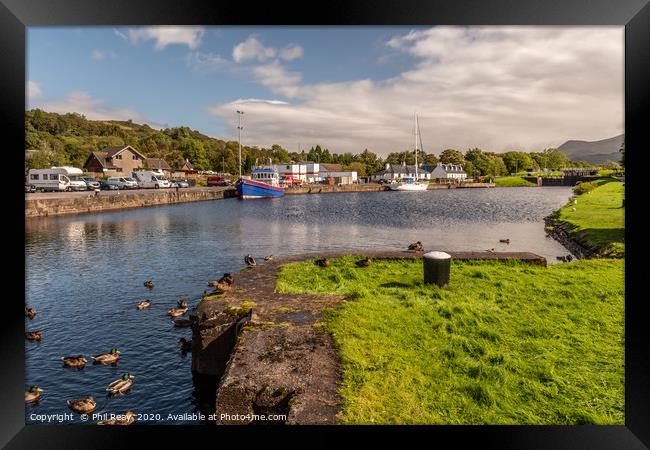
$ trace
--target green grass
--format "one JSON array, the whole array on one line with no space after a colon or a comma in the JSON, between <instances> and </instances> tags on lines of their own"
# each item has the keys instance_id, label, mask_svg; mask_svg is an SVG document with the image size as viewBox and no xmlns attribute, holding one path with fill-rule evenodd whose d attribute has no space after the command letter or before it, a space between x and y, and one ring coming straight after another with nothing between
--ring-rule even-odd
<instances>
[{"instance_id":1,"label":"green grass","mask_svg":"<svg viewBox=\"0 0 650 450\"><path fill-rule=\"evenodd\" d=\"M508 177L499 177L495 178L495 187L513 187L532 186L536 186L536 184L526 180L521 177L517 176L510 176Z\"/></svg>"},{"instance_id":2,"label":"green grass","mask_svg":"<svg viewBox=\"0 0 650 450\"><path fill-rule=\"evenodd\" d=\"M571 202L560 209L555 216L556 220L569 224L572 228L572 232L576 233L585 244L596 250L597 254L602 257L624 257L624 214L625 208L621 207L624 194L624 188L623 183L609 179L601 179L592 182L600 186L590 192L577 197L577 205Z\"/></svg>"},{"instance_id":3,"label":"green grass","mask_svg":"<svg viewBox=\"0 0 650 450\"><path fill-rule=\"evenodd\" d=\"M342 423L407 424L624 424L624 321L623 260L583 260L544 268L517 262L453 262L450 286L423 285L422 263L418 261L374 261L370 268L356 268L354 256L333 260L330 268L317 267L312 261L287 264L280 269L277 291L294 293L343 294L354 299L326 312L325 329L333 334L342 359L343 378L340 390L343 402L341 419Z\"/></svg>"}]
</instances>

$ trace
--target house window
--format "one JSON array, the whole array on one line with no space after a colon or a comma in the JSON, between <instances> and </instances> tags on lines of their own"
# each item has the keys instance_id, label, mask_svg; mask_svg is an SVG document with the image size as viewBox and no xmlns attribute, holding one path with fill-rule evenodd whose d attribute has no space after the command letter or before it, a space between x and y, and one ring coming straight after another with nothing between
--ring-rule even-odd
<instances>
[{"instance_id":1,"label":"house window","mask_svg":"<svg viewBox=\"0 0 650 450\"><path fill-rule=\"evenodd\" d=\"M31 176L30 174L30 179L33 180L39 180L39 174L32 174Z\"/></svg>"},{"instance_id":2,"label":"house window","mask_svg":"<svg viewBox=\"0 0 650 450\"><path fill-rule=\"evenodd\" d=\"M115 158L121 160L122 159L122 155L116 155Z\"/></svg>"},{"instance_id":3,"label":"house window","mask_svg":"<svg viewBox=\"0 0 650 450\"><path fill-rule=\"evenodd\" d=\"M116 172L122 172L122 168L118 167L114 170L116 170Z\"/></svg>"},{"instance_id":4,"label":"house window","mask_svg":"<svg viewBox=\"0 0 650 450\"><path fill-rule=\"evenodd\" d=\"M138 160L139 159L137 155L132 155L132 159L134 160Z\"/></svg>"}]
</instances>

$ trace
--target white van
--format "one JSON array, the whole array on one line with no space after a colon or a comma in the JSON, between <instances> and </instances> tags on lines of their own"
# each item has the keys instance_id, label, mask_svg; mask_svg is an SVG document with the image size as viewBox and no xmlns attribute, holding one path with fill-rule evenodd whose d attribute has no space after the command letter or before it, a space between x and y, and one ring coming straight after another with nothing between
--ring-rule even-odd
<instances>
[{"instance_id":1,"label":"white van","mask_svg":"<svg viewBox=\"0 0 650 450\"><path fill-rule=\"evenodd\" d=\"M138 189L138 183L130 177L109 177L107 180L107 184L116 186L120 189Z\"/></svg>"},{"instance_id":2,"label":"white van","mask_svg":"<svg viewBox=\"0 0 650 450\"><path fill-rule=\"evenodd\" d=\"M28 173L28 183L34 186L37 190L46 191L59 191L82 190L86 190L86 184L78 181L74 182L70 180L70 176L84 174L80 168L67 167L52 167L49 169L30 169Z\"/></svg>"},{"instance_id":3,"label":"white van","mask_svg":"<svg viewBox=\"0 0 650 450\"><path fill-rule=\"evenodd\" d=\"M132 173L133 178L137 181L139 188L168 188L172 185L165 177L161 171L136 171Z\"/></svg>"}]
</instances>

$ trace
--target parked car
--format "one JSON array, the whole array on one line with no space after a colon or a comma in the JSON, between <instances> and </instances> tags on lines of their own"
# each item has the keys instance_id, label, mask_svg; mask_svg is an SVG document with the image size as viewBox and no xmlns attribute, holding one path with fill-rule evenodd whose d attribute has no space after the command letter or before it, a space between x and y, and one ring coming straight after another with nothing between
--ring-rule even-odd
<instances>
[{"instance_id":1,"label":"parked car","mask_svg":"<svg viewBox=\"0 0 650 450\"><path fill-rule=\"evenodd\" d=\"M77 191L86 190L91 190L99 187L99 185L92 177L79 175L69 175L70 183L69 190L79 190ZM91 180L92 185L89 185L89 180Z\"/></svg>"},{"instance_id":2,"label":"parked car","mask_svg":"<svg viewBox=\"0 0 650 450\"><path fill-rule=\"evenodd\" d=\"M100 188L100 183L92 177L88 176L84 176L80 177L85 181L88 190L92 190Z\"/></svg>"},{"instance_id":3,"label":"parked car","mask_svg":"<svg viewBox=\"0 0 650 450\"><path fill-rule=\"evenodd\" d=\"M109 177L107 181L108 184L117 186L120 189L138 189L138 183L133 178L127 177Z\"/></svg>"},{"instance_id":4,"label":"parked car","mask_svg":"<svg viewBox=\"0 0 650 450\"><path fill-rule=\"evenodd\" d=\"M181 188L189 188L189 183L185 180L175 180L173 181L172 182L171 187L174 188L178 187Z\"/></svg>"},{"instance_id":5,"label":"parked car","mask_svg":"<svg viewBox=\"0 0 650 450\"><path fill-rule=\"evenodd\" d=\"M116 184L109 184L107 180L101 180L99 183L100 189L103 190L116 190L120 189L118 185Z\"/></svg>"},{"instance_id":6,"label":"parked car","mask_svg":"<svg viewBox=\"0 0 650 450\"><path fill-rule=\"evenodd\" d=\"M29 184L25 184L25 192L36 192L36 186Z\"/></svg>"},{"instance_id":7,"label":"parked car","mask_svg":"<svg viewBox=\"0 0 650 450\"><path fill-rule=\"evenodd\" d=\"M230 180L224 177L220 176L211 176L207 177L207 186L229 186L233 184Z\"/></svg>"}]
</instances>

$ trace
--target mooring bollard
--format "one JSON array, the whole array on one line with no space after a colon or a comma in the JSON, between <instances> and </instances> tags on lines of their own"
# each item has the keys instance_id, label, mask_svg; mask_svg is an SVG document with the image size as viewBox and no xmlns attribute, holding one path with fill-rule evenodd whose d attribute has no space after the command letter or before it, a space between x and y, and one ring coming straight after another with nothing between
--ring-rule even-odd
<instances>
[{"instance_id":1,"label":"mooring bollard","mask_svg":"<svg viewBox=\"0 0 650 450\"><path fill-rule=\"evenodd\" d=\"M424 281L425 284L435 284L440 287L449 284L450 278L451 255L443 252L433 251L423 255Z\"/></svg>"}]
</instances>

